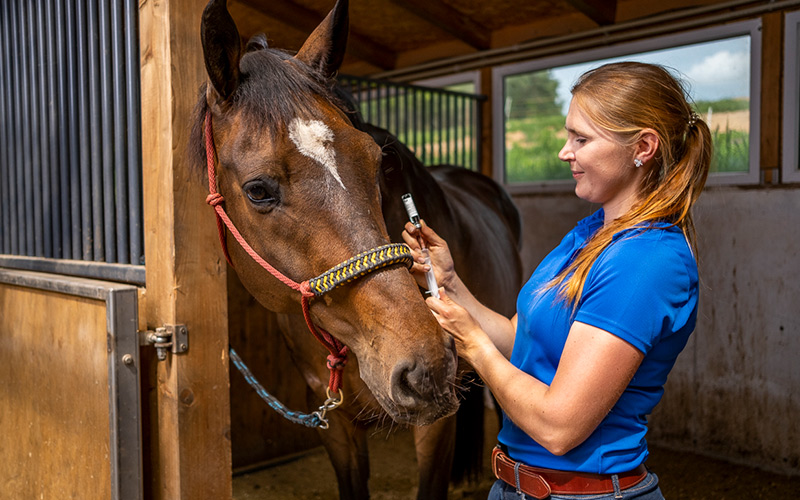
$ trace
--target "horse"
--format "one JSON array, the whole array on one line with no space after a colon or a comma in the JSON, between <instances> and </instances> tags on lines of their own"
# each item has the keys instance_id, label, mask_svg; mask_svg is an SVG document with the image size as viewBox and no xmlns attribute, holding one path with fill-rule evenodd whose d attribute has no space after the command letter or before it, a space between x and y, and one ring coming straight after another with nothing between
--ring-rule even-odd
<instances>
[{"instance_id":1,"label":"horse","mask_svg":"<svg viewBox=\"0 0 800 500\"><path fill-rule=\"evenodd\" d=\"M239 34L223 0L211 0L202 15L201 36L208 81L201 90L190 136L195 163L213 165L218 191L208 197L216 212L224 211L253 252L242 247L230 230L223 234L228 258L246 289L266 308L279 314L280 327L293 358L316 399L331 395L326 384L326 349L303 329L316 325L330 332L353 353L343 374L348 402L327 414L331 424L319 434L336 472L340 498L368 498L369 464L366 443L366 425L387 417L400 424L413 426L420 470L419 498L446 498L455 432L455 412L458 406L457 358L452 339L439 328L410 274L400 266L389 265L310 300L264 270L258 258L279 270L292 283L317 275L352 256L399 241L405 217L400 195L412 191L425 218L451 242L457 266L470 287L487 287L482 299L492 307L504 293L490 293L500 286L516 291L521 267L517 250L519 228L508 222L509 207L496 186L466 169L436 168L441 184L409 153L398 142L385 138L377 142L366 125L354 126L354 116L332 90L335 74L343 60L348 28L347 0L340 0L295 55L268 47L264 36L253 37L242 52ZM503 261L505 269L499 270L493 261ZM204 130L208 131L208 147L204 142ZM498 310L509 310L506 302Z\"/></svg>"}]
</instances>

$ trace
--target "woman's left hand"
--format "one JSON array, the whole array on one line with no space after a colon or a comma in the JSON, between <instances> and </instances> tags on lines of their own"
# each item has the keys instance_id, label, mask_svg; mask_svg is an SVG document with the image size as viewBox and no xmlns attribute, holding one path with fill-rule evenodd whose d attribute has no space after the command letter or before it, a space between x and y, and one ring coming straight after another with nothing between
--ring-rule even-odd
<instances>
[{"instance_id":1,"label":"woman's left hand","mask_svg":"<svg viewBox=\"0 0 800 500\"><path fill-rule=\"evenodd\" d=\"M462 307L447 295L443 288L439 288L440 298L428 297L425 301L442 328L453 336L459 356L474 366L475 361L485 347L495 347L489 337L481 328L477 321Z\"/></svg>"}]
</instances>

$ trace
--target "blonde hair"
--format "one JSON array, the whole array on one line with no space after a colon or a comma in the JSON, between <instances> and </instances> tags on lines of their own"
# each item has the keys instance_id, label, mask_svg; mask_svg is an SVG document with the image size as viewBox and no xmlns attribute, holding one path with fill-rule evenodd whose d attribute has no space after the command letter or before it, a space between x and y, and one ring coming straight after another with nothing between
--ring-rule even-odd
<instances>
[{"instance_id":1,"label":"blonde hair","mask_svg":"<svg viewBox=\"0 0 800 500\"><path fill-rule=\"evenodd\" d=\"M595 125L611 133L622 145L631 146L636 144L645 128L653 129L660 140L653 166L647 173L639 189L636 202L628 212L598 230L578 254L572 263L550 282L546 288L557 287L560 295L576 308L580 300L586 279L592 266L601 253L610 245L614 234L631 227L646 227L657 222L673 224L682 230L696 255L696 236L691 211L706 182L712 153L711 135L706 123L695 114L687 100L686 91L674 77L661 66L634 62L608 64L584 73L572 88L573 101Z\"/></svg>"}]
</instances>

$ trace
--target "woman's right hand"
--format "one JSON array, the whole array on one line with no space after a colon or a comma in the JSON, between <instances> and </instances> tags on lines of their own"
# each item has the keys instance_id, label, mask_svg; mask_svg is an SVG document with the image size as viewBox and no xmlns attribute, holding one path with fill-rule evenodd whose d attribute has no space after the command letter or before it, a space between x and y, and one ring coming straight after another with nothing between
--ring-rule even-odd
<instances>
[{"instance_id":1,"label":"woman's right hand","mask_svg":"<svg viewBox=\"0 0 800 500\"><path fill-rule=\"evenodd\" d=\"M420 220L421 226L420 230L410 222L406 223L402 236L406 244L411 248L414 261L411 272L418 283L423 288L427 286L425 274L430 268L424 264L424 259L421 249L420 240L423 240L427 249L438 285L449 291L453 289L453 285L457 279L453 259L446 241L442 238L422 220Z\"/></svg>"}]
</instances>

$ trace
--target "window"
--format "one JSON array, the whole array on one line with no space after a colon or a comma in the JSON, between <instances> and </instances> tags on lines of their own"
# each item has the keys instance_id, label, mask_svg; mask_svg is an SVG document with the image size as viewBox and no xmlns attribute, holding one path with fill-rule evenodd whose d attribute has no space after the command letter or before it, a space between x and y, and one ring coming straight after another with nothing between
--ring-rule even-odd
<instances>
[{"instance_id":1,"label":"window","mask_svg":"<svg viewBox=\"0 0 800 500\"><path fill-rule=\"evenodd\" d=\"M630 60L660 64L670 69L687 86L698 113L702 115L711 128L715 149L708 184L732 184L755 183L759 181L759 126L760 60L761 41L759 19L672 35L496 68L493 74L493 88L502 93L502 99L495 99L493 112L495 155L494 161L497 180L503 183L513 192L536 190L564 190L574 186L569 170L557 157L566 137L563 126L571 96L570 90L578 76L590 69L611 62Z\"/></svg>"},{"instance_id":2,"label":"window","mask_svg":"<svg viewBox=\"0 0 800 500\"><path fill-rule=\"evenodd\" d=\"M800 163L798 159L798 143L800 139L800 61L798 61L800 44L800 11L786 14L785 21L784 76L783 147L783 182L800 182Z\"/></svg>"}]
</instances>

